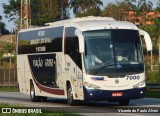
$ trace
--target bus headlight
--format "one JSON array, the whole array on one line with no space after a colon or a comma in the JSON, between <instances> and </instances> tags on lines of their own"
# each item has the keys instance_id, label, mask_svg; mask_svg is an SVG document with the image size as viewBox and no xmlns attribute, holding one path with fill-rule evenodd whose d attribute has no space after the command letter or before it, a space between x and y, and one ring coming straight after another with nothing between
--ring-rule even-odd
<instances>
[{"instance_id":1,"label":"bus headlight","mask_svg":"<svg viewBox=\"0 0 160 116\"><path fill-rule=\"evenodd\" d=\"M133 88L138 88L145 87L145 80L133 86Z\"/></svg>"},{"instance_id":2,"label":"bus headlight","mask_svg":"<svg viewBox=\"0 0 160 116\"><path fill-rule=\"evenodd\" d=\"M87 89L100 89L101 87L87 82L85 82L84 85Z\"/></svg>"}]
</instances>

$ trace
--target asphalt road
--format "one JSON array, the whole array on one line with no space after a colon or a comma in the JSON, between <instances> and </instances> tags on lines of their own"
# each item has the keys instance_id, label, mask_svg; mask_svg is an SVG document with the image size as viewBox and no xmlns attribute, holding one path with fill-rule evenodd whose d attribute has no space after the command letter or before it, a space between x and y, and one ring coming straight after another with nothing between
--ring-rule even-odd
<instances>
[{"instance_id":1,"label":"asphalt road","mask_svg":"<svg viewBox=\"0 0 160 116\"><path fill-rule=\"evenodd\" d=\"M47 102L31 102L30 97L27 95L17 92L0 92L0 103L7 103L20 106L29 107L40 108L55 111L63 111L72 112L85 115L94 116L94 115L97 116L102 115L107 116L109 115L114 116L118 115L119 116L123 115L136 116L150 116L150 115L154 116L158 116L160 115L160 99L146 98L135 100L131 100L129 106L119 106L118 103L107 102L103 101L99 102L86 102L82 103L78 106L70 106L66 104L66 100L62 99L50 98L48 98ZM133 113L134 110L137 113ZM154 113L158 111L159 113ZM140 112L144 112L145 113L140 113ZM150 110L150 114L149 112Z\"/></svg>"}]
</instances>

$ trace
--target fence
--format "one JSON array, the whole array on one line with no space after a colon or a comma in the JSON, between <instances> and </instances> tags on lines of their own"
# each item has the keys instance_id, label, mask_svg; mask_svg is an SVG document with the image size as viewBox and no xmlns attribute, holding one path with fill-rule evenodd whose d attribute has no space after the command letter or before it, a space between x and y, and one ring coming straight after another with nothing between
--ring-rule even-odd
<instances>
[{"instance_id":1,"label":"fence","mask_svg":"<svg viewBox=\"0 0 160 116\"><path fill-rule=\"evenodd\" d=\"M18 86L17 79L17 70L15 69L0 69L0 86L3 87L8 87L6 86L13 87L17 87Z\"/></svg>"}]
</instances>

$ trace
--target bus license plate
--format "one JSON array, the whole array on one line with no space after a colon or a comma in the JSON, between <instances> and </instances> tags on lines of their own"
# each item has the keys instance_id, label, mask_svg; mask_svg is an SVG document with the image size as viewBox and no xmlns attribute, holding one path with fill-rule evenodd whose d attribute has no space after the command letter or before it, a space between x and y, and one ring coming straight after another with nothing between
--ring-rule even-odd
<instances>
[{"instance_id":1,"label":"bus license plate","mask_svg":"<svg viewBox=\"0 0 160 116\"><path fill-rule=\"evenodd\" d=\"M112 95L112 97L123 96L122 92L113 92Z\"/></svg>"}]
</instances>

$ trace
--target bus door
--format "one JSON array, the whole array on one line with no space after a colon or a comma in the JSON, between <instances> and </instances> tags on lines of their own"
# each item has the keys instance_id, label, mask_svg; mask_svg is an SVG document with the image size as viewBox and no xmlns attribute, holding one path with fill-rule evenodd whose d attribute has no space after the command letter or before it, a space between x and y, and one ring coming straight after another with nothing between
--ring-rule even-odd
<instances>
[{"instance_id":1,"label":"bus door","mask_svg":"<svg viewBox=\"0 0 160 116\"><path fill-rule=\"evenodd\" d=\"M83 82L82 67L82 60L81 53L79 53L79 41L77 36L75 39L75 46L76 50L75 48L76 62L76 76L75 74L76 78L76 86L78 93L77 91L78 98L82 99L83 101Z\"/></svg>"},{"instance_id":2,"label":"bus door","mask_svg":"<svg viewBox=\"0 0 160 116\"><path fill-rule=\"evenodd\" d=\"M65 57L66 55L70 57L69 59L67 59L67 57L64 58L66 63L67 63L66 68L68 68L68 72L71 78L71 81L70 79L72 86L72 88L74 93L75 99L79 99L83 100L83 91L82 80L83 82L82 73L82 63L81 54L79 52L79 42L78 38L75 34L75 32L76 28L72 27L67 27L65 30L65 38L64 42L65 46L64 44ZM69 60L71 58L70 62Z\"/></svg>"}]
</instances>

